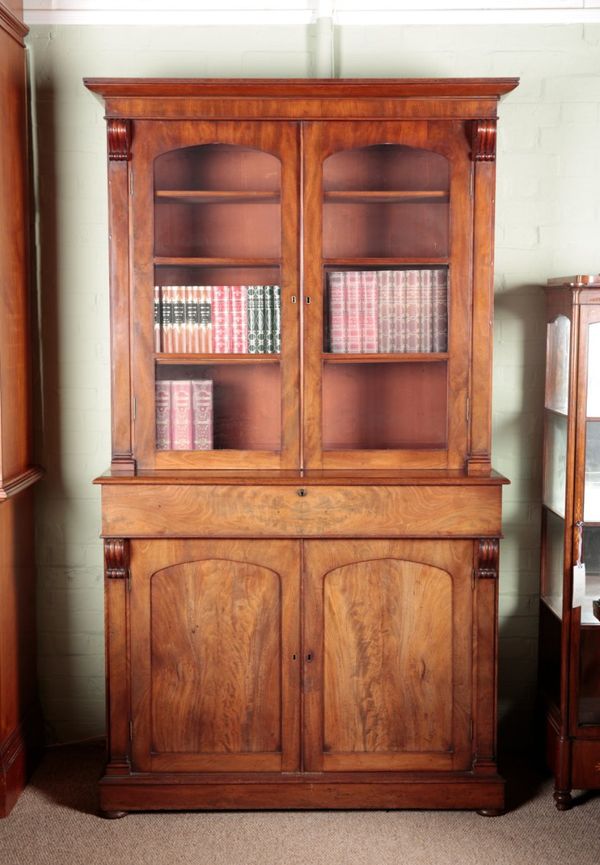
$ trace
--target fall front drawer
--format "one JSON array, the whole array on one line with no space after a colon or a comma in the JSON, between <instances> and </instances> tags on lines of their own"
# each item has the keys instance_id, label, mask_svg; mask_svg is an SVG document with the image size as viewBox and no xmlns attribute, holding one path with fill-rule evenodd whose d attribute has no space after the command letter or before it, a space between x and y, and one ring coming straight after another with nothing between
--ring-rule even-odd
<instances>
[{"instance_id":1,"label":"fall front drawer","mask_svg":"<svg viewBox=\"0 0 600 865\"><path fill-rule=\"evenodd\" d=\"M128 483L103 484L103 535L126 537L386 537L432 537L498 536L500 528L501 487L496 484L465 486L457 497L455 487L439 485L361 485L343 486L298 485L168 484L138 483L133 479Z\"/></svg>"}]
</instances>

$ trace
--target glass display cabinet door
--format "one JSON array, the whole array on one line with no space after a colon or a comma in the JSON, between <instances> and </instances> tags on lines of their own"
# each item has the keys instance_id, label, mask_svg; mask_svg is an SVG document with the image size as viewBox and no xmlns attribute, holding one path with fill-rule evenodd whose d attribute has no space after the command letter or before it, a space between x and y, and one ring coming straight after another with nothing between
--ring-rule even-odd
<instances>
[{"instance_id":1,"label":"glass display cabinet door","mask_svg":"<svg viewBox=\"0 0 600 865\"><path fill-rule=\"evenodd\" d=\"M447 124L419 123L339 124L315 123L306 124L304 268L305 458L308 468L462 468L466 453L466 389L469 349L468 343L471 215L469 201L470 162L465 155L464 129L460 123L450 135Z\"/></svg>"},{"instance_id":2,"label":"glass display cabinet door","mask_svg":"<svg viewBox=\"0 0 600 865\"><path fill-rule=\"evenodd\" d=\"M581 567L575 569L573 592L574 636L578 669L574 671L576 678L576 716L573 720L577 725L586 727L585 736L600 736L600 611L598 602L600 598L600 306L582 305L580 315L580 375L584 383L578 421L578 437L577 442L579 471L577 473L575 501L582 504L582 514L577 515L581 549L580 553Z\"/></svg>"},{"instance_id":3,"label":"glass display cabinet door","mask_svg":"<svg viewBox=\"0 0 600 865\"><path fill-rule=\"evenodd\" d=\"M545 693L556 706L560 706L563 693L561 686L562 631L565 599L565 580L570 579L565 550L570 535L572 515L567 509L567 479L572 326L571 319L563 314L559 314L546 324L546 378L545 382L542 529L543 542L540 621L540 675Z\"/></svg>"},{"instance_id":4,"label":"glass display cabinet door","mask_svg":"<svg viewBox=\"0 0 600 865\"><path fill-rule=\"evenodd\" d=\"M140 316L134 323L135 455L139 469L208 468L285 468L299 465L299 410L294 395L299 387L298 306L290 301L298 295L298 132L294 123L157 123L133 145L134 307Z\"/></svg>"}]
</instances>

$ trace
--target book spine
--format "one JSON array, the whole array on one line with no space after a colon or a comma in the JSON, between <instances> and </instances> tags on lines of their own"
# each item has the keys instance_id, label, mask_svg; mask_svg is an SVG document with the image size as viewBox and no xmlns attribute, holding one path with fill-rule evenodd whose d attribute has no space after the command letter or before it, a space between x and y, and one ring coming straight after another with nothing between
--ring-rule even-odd
<instances>
[{"instance_id":1,"label":"book spine","mask_svg":"<svg viewBox=\"0 0 600 865\"><path fill-rule=\"evenodd\" d=\"M254 354L264 354L265 346L264 321L264 287L255 285L253 286L248 286L248 352Z\"/></svg>"},{"instance_id":2,"label":"book spine","mask_svg":"<svg viewBox=\"0 0 600 865\"><path fill-rule=\"evenodd\" d=\"M393 347L394 353L403 353L407 351L406 345L407 341L406 337L407 329L406 306L406 271L398 270L393 272L392 303L392 325Z\"/></svg>"},{"instance_id":3,"label":"book spine","mask_svg":"<svg viewBox=\"0 0 600 865\"><path fill-rule=\"evenodd\" d=\"M419 277L420 291L420 352L431 352L433 343L433 322L432 299L432 282L431 278L432 272L429 268L424 270L417 271Z\"/></svg>"},{"instance_id":4,"label":"book spine","mask_svg":"<svg viewBox=\"0 0 600 865\"><path fill-rule=\"evenodd\" d=\"M274 301L273 286L266 284L263 288L263 310L264 332L264 352L270 354L274 353Z\"/></svg>"},{"instance_id":5,"label":"book spine","mask_svg":"<svg viewBox=\"0 0 600 865\"><path fill-rule=\"evenodd\" d=\"M183 380L176 380L171 382L172 395L171 400L172 409L171 414L171 450L191 450L193 443L192 396L191 381Z\"/></svg>"},{"instance_id":6,"label":"book spine","mask_svg":"<svg viewBox=\"0 0 600 865\"><path fill-rule=\"evenodd\" d=\"M194 286L186 286L186 331L185 348L186 352L197 352L198 312L198 305L195 301L194 294Z\"/></svg>"},{"instance_id":7,"label":"book spine","mask_svg":"<svg viewBox=\"0 0 600 865\"><path fill-rule=\"evenodd\" d=\"M346 312L345 272L329 272L328 277L329 311L329 351L333 353L345 353L347 349Z\"/></svg>"},{"instance_id":8,"label":"book spine","mask_svg":"<svg viewBox=\"0 0 600 865\"><path fill-rule=\"evenodd\" d=\"M213 450L213 380L194 380L192 384L193 441L193 450Z\"/></svg>"},{"instance_id":9,"label":"book spine","mask_svg":"<svg viewBox=\"0 0 600 865\"><path fill-rule=\"evenodd\" d=\"M156 381L155 386L156 441L156 450L171 450L171 381Z\"/></svg>"},{"instance_id":10,"label":"book spine","mask_svg":"<svg viewBox=\"0 0 600 865\"><path fill-rule=\"evenodd\" d=\"M245 353L247 340L245 336L247 329L247 312L244 308L245 286L231 286L232 327L232 344L231 349L233 353Z\"/></svg>"},{"instance_id":11,"label":"book spine","mask_svg":"<svg viewBox=\"0 0 600 865\"><path fill-rule=\"evenodd\" d=\"M378 295L378 351L381 353L391 353L395 350L394 337L393 295L394 289L393 285L394 277L393 272L387 271L377 271Z\"/></svg>"},{"instance_id":12,"label":"book spine","mask_svg":"<svg viewBox=\"0 0 600 865\"><path fill-rule=\"evenodd\" d=\"M279 285L273 286L274 306L274 347L273 349L276 354L281 354L281 289Z\"/></svg>"},{"instance_id":13,"label":"book spine","mask_svg":"<svg viewBox=\"0 0 600 865\"><path fill-rule=\"evenodd\" d=\"M446 352L448 347L448 299L447 270L437 269L432 271L432 292L433 320L432 324L433 336L432 352Z\"/></svg>"},{"instance_id":14,"label":"book spine","mask_svg":"<svg viewBox=\"0 0 600 865\"><path fill-rule=\"evenodd\" d=\"M406 342L405 351L413 353L420 351L421 341L420 331L421 325L421 319L420 302L421 304L419 273L415 270L404 271L406 281L405 310L404 314L406 323Z\"/></svg>"},{"instance_id":15,"label":"book spine","mask_svg":"<svg viewBox=\"0 0 600 865\"><path fill-rule=\"evenodd\" d=\"M362 353L377 353L378 347L378 297L377 276L375 272L371 271L362 272L361 289L362 309L363 313L362 334Z\"/></svg>"},{"instance_id":16,"label":"book spine","mask_svg":"<svg viewBox=\"0 0 600 865\"><path fill-rule=\"evenodd\" d=\"M160 296L160 286L155 285L154 288L153 305L154 327L154 349L156 353L160 353L161 349L161 319Z\"/></svg>"},{"instance_id":17,"label":"book spine","mask_svg":"<svg viewBox=\"0 0 600 865\"><path fill-rule=\"evenodd\" d=\"M215 353L227 353L231 351L230 337L231 331L231 316L230 293L228 286L212 286L213 333L214 349Z\"/></svg>"},{"instance_id":18,"label":"book spine","mask_svg":"<svg viewBox=\"0 0 600 865\"><path fill-rule=\"evenodd\" d=\"M364 317L361 308L363 302L361 285L362 277L362 272L356 271L347 271L345 275L346 296L347 342L347 353L360 353L362 349L362 333Z\"/></svg>"},{"instance_id":19,"label":"book spine","mask_svg":"<svg viewBox=\"0 0 600 865\"><path fill-rule=\"evenodd\" d=\"M171 286L163 286L161 289L161 347L163 352L168 353L172 352L171 343L171 315L172 311L171 294Z\"/></svg>"},{"instance_id":20,"label":"book spine","mask_svg":"<svg viewBox=\"0 0 600 865\"><path fill-rule=\"evenodd\" d=\"M213 319L212 288L209 286L196 286L196 295L198 299L199 311L199 351L202 353L211 353L214 351L213 344Z\"/></svg>"},{"instance_id":21,"label":"book spine","mask_svg":"<svg viewBox=\"0 0 600 865\"><path fill-rule=\"evenodd\" d=\"M184 287L180 286L173 287L174 294L173 301L173 349L175 353L179 353L185 351L184 343L185 323L185 306Z\"/></svg>"}]
</instances>

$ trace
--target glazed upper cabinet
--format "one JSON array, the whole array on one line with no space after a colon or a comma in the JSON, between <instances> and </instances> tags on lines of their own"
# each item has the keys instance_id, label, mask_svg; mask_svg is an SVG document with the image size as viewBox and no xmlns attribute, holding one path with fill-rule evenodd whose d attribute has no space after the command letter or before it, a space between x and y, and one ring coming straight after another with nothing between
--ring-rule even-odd
<instances>
[{"instance_id":1,"label":"glazed upper cabinet","mask_svg":"<svg viewBox=\"0 0 600 865\"><path fill-rule=\"evenodd\" d=\"M109 750L100 807L111 816L148 808L470 807L497 814L505 800L495 758L497 606L502 477L491 469L491 360L496 109L499 98L517 85L514 79L342 81L87 80L86 85L104 99L108 130L112 384L112 465L100 479L106 572Z\"/></svg>"},{"instance_id":2,"label":"glazed upper cabinet","mask_svg":"<svg viewBox=\"0 0 600 865\"><path fill-rule=\"evenodd\" d=\"M431 107L386 120L283 118L193 119L196 109L159 110L152 118L109 120L112 231L129 231L129 247L114 251L113 383L113 466L145 469L343 469L355 466L378 469L467 469L470 475L490 473L490 352L494 120L477 120L478 104L458 101L454 111L439 117ZM102 82L89 86L104 93Z\"/></svg>"}]
</instances>

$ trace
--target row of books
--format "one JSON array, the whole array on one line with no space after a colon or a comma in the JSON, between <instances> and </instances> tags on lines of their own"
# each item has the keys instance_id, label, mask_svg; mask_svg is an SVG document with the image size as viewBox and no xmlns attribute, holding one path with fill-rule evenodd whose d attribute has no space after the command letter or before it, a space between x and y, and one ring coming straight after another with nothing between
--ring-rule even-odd
<instances>
[{"instance_id":1,"label":"row of books","mask_svg":"<svg viewBox=\"0 0 600 865\"><path fill-rule=\"evenodd\" d=\"M156 382L155 408L156 412L156 450L211 450L213 446L213 382L209 380L163 380Z\"/></svg>"},{"instance_id":2,"label":"row of books","mask_svg":"<svg viewBox=\"0 0 600 865\"><path fill-rule=\"evenodd\" d=\"M257 285L177 286L154 286L154 335L155 351L165 353L240 353L263 354L279 353L281 349L281 306L280 287L276 285Z\"/></svg>"},{"instance_id":3,"label":"row of books","mask_svg":"<svg viewBox=\"0 0 600 865\"><path fill-rule=\"evenodd\" d=\"M329 314L329 351L333 353L372 353L447 352L448 333L447 269L429 269L328 272Z\"/></svg>"}]
</instances>

